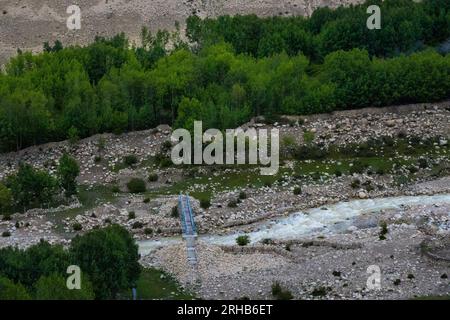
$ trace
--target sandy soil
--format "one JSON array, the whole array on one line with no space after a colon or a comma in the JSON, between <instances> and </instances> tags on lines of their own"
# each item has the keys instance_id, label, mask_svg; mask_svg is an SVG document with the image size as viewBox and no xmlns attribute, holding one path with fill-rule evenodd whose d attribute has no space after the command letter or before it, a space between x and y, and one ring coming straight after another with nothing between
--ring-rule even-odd
<instances>
[{"instance_id":1,"label":"sandy soil","mask_svg":"<svg viewBox=\"0 0 450 320\"><path fill-rule=\"evenodd\" d=\"M221 0L46 0L1 0L0 5L0 64L4 64L10 56L14 55L18 48L35 51L41 50L43 42L47 41L52 42L58 39L65 44L84 44L93 40L96 35L109 36L124 32L133 40L137 40L141 27L145 25L152 30L173 28L175 21L183 23L188 16L194 13L202 17L230 14L248 14L253 13L261 16L278 15L308 15L316 8L322 6L335 6L363 1L361 0L233 0L229 1ZM69 16L66 12L68 6L75 4L81 7L82 23L81 30L69 31L66 25L66 21Z\"/></svg>"}]
</instances>

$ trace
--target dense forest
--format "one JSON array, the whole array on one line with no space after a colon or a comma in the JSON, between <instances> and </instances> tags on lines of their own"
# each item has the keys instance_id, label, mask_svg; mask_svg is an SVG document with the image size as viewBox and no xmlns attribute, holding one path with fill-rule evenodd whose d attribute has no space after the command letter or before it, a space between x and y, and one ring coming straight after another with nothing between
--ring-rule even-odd
<instances>
[{"instance_id":1,"label":"dense forest","mask_svg":"<svg viewBox=\"0 0 450 320\"><path fill-rule=\"evenodd\" d=\"M177 127L191 128L193 120L204 120L204 127L233 128L257 114L275 118L278 114L307 114L362 107L441 100L450 97L450 55L437 49L450 35L450 2L446 0L425 0L419 4L409 0L369 1L363 5L333 10L325 8L317 10L310 18L298 17L259 18L253 15L201 20L195 16L188 19L186 33L190 41L182 42L178 25L175 32L161 31L155 34L143 28L139 45L131 44L123 33L110 39L97 38L95 42L85 47L74 46L65 48L57 41L53 46L44 43L44 52L36 55L19 51L0 74L0 151L10 151L45 142L86 137L99 132L122 132L151 128L161 123L168 123ZM382 15L382 30L368 30L366 26L368 4L380 4Z\"/></svg>"}]
</instances>

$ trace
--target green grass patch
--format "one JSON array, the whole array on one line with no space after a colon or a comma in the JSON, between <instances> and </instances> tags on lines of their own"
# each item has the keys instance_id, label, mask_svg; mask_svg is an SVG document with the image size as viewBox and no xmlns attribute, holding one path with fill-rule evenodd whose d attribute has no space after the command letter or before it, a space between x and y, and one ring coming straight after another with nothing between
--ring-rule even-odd
<instances>
[{"instance_id":1,"label":"green grass patch","mask_svg":"<svg viewBox=\"0 0 450 320\"><path fill-rule=\"evenodd\" d=\"M195 299L195 296L181 288L177 281L167 274L162 271L153 268L143 269L143 270L137 283L137 296L138 300L152 300L156 299L171 300L190 300Z\"/></svg>"}]
</instances>

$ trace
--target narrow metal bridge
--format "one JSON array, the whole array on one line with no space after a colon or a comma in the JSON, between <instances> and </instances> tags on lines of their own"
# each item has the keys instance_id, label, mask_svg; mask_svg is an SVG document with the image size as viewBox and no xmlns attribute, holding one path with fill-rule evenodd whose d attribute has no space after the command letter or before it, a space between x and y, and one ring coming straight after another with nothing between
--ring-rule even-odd
<instances>
[{"instance_id":1,"label":"narrow metal bridge","mask_svg":"<svg viewBox=\"0 0 450 320\"><path fill-rule=\"evenodd\" d=\"M178 204L178 208L181 219L181 221L183 236L186 242L187 252L187 257L189 262L193 267L195 272L197 265L198 260L197 258L196 245L197 232L195 223L193 215L193 211L190 203L189 196L180 194Z\"/></svg>"}]
</instances>

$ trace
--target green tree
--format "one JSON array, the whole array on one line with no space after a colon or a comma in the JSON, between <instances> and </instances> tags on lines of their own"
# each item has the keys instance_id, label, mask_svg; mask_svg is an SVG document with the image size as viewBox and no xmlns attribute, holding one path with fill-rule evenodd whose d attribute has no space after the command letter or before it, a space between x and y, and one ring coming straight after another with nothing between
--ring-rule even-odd
<instances>
[{"instance_id":1,"label":"green tree","mask_svg":"<svg viewBox=\"0 0 450 320\"><path fill-rule=\"evenodd\" d=\"M31 300L31 298L29 294L25 288L20 284L16 284L7 278L0 276L0 301L3 300Z\"/></svg>"},{"instance_id":2,"label":"green tree","mask_svg":"<svg viewBox=\"0 0 450 320\"><path fill-rule=\"evenodd\" d=\"M58 190L58 185L57 180L50 175L46 171L34 169L30 164L21 163L17 173L8 177L6 181L7 187L11 190L14 202L25 209L31 207L36 207L51 203Z\"/></svg>"},{"instance_id":3,"label":"green tree","mask_svg":"<svg viewBox=\"0 0 450 320\"><path fill-rule=\"evenodd\" d=\"M0 183L0 214L2 214L6 212L10 209L12 202L12 196L11 192L4 184Z\"/></svg>"},{"instance_id":4,"label":"green tree","mask_svg":"<svg viewBox=\"0 0 450 320\"><path fill-rule=\"evenodd\" d=\"M84 277L81 278L81 289L75 289L71 290L67 288L66 279L62 276L58 274L52 274L48 276L43 276L39 279L35 285L36 297L37 300L93 300L95 297L91 283Z\"/></svg>"},{"instance_id":5,"label":"green tree","mask_svg":"<svg viewBox=\"0 0 450 320\"><path fill-rule=\"evenodd\" d=\"M79 166L76 160L67 154L65 154L60 158L57 173L59 179L60 185L64 188L66 197L69 197L77 193L77 183L76 179L80 171Z\"/></svg>"},{"instance_id":6,"label":"green tree","mask_svg":"<svg viewBox=\"0 0 450 320\"><path fill-rule=\"evenodd\" d=\"M127 230L117 225L113 225L103 229L91 231L81 236L75 237L72 241L70 252L72 258L89 277L92 282L96 298L101 299L114 299L121 290L127 289L134 287L139 276L141 268L138 262L139 257L138 248L134 240Z\"/></svg>"}]
</instances>

